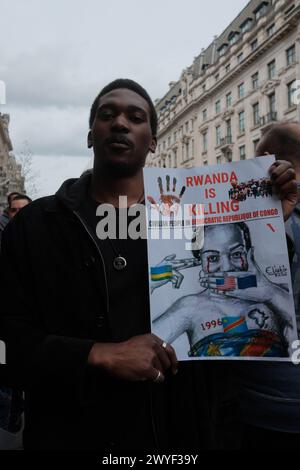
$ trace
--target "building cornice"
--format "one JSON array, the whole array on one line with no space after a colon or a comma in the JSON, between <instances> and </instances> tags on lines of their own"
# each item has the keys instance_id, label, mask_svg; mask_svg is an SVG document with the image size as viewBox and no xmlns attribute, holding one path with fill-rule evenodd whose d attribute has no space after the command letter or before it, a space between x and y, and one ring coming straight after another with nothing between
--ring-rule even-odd
<instances>
[{"instance_id":1,"label":"building cornice","mask_svg":"<svg viewBox=\"0 0 300 470\"><path fill-rule=\"evenodd\" d=\"M288 15L288 23L286 19L284 23L273 35L262 42L255 51L251 52L244 60L223 77L209 89L208 89L200 96L185 105L184 108L177 112L176 116L171 119L169 123L158 132L158 138L162 138L166 134L185 117L212 97L216 96L222 89L232 82L232 80L239 77L249 66L263 55L272 47L280 41L294 29L298 27L300 16L300 4ZM214 68L212 73L203 77L203 81L199 82L199 77L197 77L195 86L190 88L190 92L194 90L202 84L218 70ZM277 16L280 9L275 12ZM300 36L296 38L300 42ZM243 47L244 43L242 43L241 48ZM228 60L232 56L228 56ZM218 65L223 65L223 63Z\"/></svg>"}]
</instances>

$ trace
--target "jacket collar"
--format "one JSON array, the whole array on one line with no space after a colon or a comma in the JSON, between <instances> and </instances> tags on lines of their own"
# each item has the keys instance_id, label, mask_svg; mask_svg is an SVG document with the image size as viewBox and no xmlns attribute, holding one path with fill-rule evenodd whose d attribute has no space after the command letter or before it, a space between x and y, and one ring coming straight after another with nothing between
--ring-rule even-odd
<instances>
[{"instance_id":1,"label":"jacket collar","mask_svg":"<svg viewBox=\"0 0 300 470\"><path fill-rule=\"evenodd\" d=\"M49 197L46 203L45 208L46 212L61 212L67 209L72 212L77 211L80 207L82 203L87 197L88 193L88 189L90 185L91 174L85 174L77 179L70 179L65 181L56 193L54 197Z\"/></svg>"}]
</instances>

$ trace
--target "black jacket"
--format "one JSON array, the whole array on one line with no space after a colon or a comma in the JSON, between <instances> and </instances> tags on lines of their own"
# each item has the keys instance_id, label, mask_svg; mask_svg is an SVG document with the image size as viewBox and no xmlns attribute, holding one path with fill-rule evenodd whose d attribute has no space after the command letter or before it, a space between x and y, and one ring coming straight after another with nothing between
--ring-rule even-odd
<instances>
[{"instance_id":1,"label":"black jacket","mask_svg":"<svg viewBox=\"0 0 300 470\"><path fill-rule=\"evenodd\" d=\"M151 383L128 383L112 379L103 372L89 369L86 362L93 343L112 341L111 332L116 319L110 317L107 311L107 289L103 259L96 242L79 216L81 202L85 195L89 179L88 175L78 180L71 180L65 183L55 196L43 198L24 208L7 227L3 234L1 256L1 286L5 289L7 301L1 313L0 331L7 343L7 363L11 371L11 385L25 389L26 403L25 449L108 449L164 450L168 448L197 450L212 447L211 418L211 404L206 378L205 364L187 363L181 364L177 377L168 377L162 388ZM143 410L150 420L140 430L133 430L130 421L130 416L137 416ZM136 405L136 396L144 397L143 404Z\"/></svg>"}]
</instances>

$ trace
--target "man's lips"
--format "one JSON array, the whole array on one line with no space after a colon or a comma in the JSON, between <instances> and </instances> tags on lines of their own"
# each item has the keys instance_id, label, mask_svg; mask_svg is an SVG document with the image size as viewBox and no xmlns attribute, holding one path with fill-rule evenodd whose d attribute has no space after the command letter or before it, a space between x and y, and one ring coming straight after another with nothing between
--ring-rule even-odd
<instances>
[{"instance_id":1,"label":"man's lips","mask_svg":"<svg viewBox=\"0 0 300 470\"><path fill-rule=\"evenodd\" d=\"M119 137L112 137L107 139L105 143L108 146L113 149L118 150L127 150L132 148L133 146L132 142L130 140L123 136Z\"/></svg>"},{"instance_id":2,"label":"man's lips","mask_svg":"<svg viewBox=\"0 0 300 470\"><path fill-rule=\"evenodd\" d=\"M113 149L122 150L128 150L132 148L133 147L129 145L124 143L112 142L113 143L109 143L108 146Z\"/></svg>"}]
</instances>

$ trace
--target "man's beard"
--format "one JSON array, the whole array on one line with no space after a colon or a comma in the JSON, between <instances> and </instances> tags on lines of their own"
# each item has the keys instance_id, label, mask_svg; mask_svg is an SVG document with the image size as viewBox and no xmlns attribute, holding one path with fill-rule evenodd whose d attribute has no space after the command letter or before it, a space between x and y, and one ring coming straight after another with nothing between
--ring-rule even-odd
<instances>
[{"instance_id":1,"label":"man's beard","mask_svg":"<svg viewBox=\"0 0 300 470\"><path fill-rule=\"evenodd\" d=\"M129 178L137 174L144 166L144 162L129 162L117 160L107 159L106 161L102 161L99 166L104 173L109 176L115 178Z\"/></svg>"}]
</instances>

